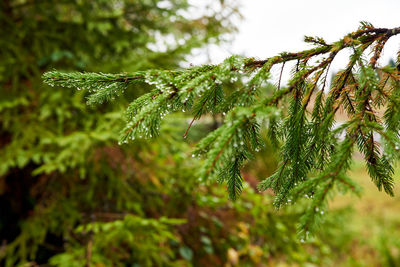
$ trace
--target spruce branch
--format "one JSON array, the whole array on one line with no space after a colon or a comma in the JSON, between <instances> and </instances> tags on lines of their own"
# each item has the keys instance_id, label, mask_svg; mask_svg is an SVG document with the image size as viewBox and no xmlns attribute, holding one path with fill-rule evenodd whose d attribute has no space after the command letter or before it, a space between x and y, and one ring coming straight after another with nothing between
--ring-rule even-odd
<instances>
[{"instance_id":1,"label":"spruce branch","mask_svg":"<svg viewBox=\"0 0 400 267\"><path fill-rule=\"evenodd\" d=\"M152 70L121 74L48 72L43 75L44 82L54 86L75 87L88 90L88 104L100 104L118 97L133 84L146 83L154 88L128 105L126 115L127 124L122 132L121 141L126 142L135 138L149 138L158 136L163 117L170 113L183 111L190 112L192 119L184 133L185 138L194 122L210 114L223 118L222 125L210 133L197 144L193 156L201 155L206 159L198 172L200 180L226 182L230 199L236 199L243 188L242 168L263 145L259 132L266 129L273 145L281 151L280 163L275 173L261 182L259 186L261 191L271 187L276 195L275 203L277 207L303 199L311 202L300 224L300 232L304 234L314 229L322 217L322 212L327 206L327 198L336 188L359 193L358 187L346 174L350 168L354 152L357 148L363 155L370 177L379 189L393 196L393 165L399 158L400 134L400 50L397 56L397 66L379 66L379 60L387 42L391 37L400 34L400 28L376 28L368 22L362 22L357 30L330 44L318 37L305 37L305 41L313 45L311 49L293 53L284 52L273 57L262 60L232 56L220 64L199 66L174 71L164 70ZM351 52L347 65L333 77L331 84L328 89L327 77L333 61L344 49ZM281 81L285 65L291 61L297 61L287 86L282 86ZM270 90L272 67L282 64L276 89ZM336 121L339 110L345 111L346 119L339 125ZM372 56L365 55L368 48L372 48ZM382 108L386 109L383 116L378 112ZM382 141L377 142L376 135L382 136ZM288 109L284 104L289 102Z\"/></svg>"}]
</instances>

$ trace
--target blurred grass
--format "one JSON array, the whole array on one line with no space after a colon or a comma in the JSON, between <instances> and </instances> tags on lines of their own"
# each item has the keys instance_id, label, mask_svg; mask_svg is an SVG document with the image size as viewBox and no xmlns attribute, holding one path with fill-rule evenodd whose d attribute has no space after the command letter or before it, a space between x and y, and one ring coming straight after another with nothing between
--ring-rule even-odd
<instances>
[{"instance_id":1,"label":"blurred grass","mask_svg":"<svg viewBox=\"0 0 400 267\"><path fill-rule=\"evenodd\" d=\"M395 196L391 197L384 192L378 190L374 183L371 180L366 170L364 163L360 161L356 161L349 175L353 179L364 189L360 197L350 194L341 195L335 198L332 203L332 208L337 208L349 205L352 205L358 215L363 218L369 218L373 217L382 220L382 222L400 221L400 185L395 185ZM399 177L400 173L400 169L398 165L396 168L394 178ZM364 223L369 223L367 219Z\"/></svg>"},{"instance_id":2,"label":"blurred grass","mask_svg":"<svg viewBox=\"0 0 400 267\"><path fill-rule=\"evenodd\" d=\"M400 266L400 187L398 183L395 187L395 196L391 197L384 192L378 190L374 183L371 181L364 164L361 160L357 160L354 164L349 176L357 182L364 189L360 197L350 194L336 196L332 201L331 206L331 210L336 210L346 207L351 207L353 211L351 218L347 223L347 227L355 234L355 239L352 241L353 245L350 252L354 260L351 265L354 266ZM396 166L394 178L396 183L400 175L400 167Z\"/></svg>"}]
</instances>

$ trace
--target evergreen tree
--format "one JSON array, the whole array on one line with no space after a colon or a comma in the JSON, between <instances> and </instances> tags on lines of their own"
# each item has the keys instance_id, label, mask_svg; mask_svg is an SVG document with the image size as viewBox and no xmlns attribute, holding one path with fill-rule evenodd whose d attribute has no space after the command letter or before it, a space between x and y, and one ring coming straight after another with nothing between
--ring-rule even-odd
<instances>
[{"instance_id":1,"label":"evergreen tree","mask_svg":"<svg viewBox=\"0 0 400 267\"><path fill-rule=\"evenodd\" d=\"M200 48L210 43L218 43L224 39L223 35L234 30L230 19L238 13L227 3L214 13L196 13L197 18L189 18L186 14L192 7L187 1L119 0L27 1L7 0L0 3L0 265L8 266L46 264L72 266L100 263L108 266L134 262L144 265L160 265L177 261L180 257L168 242L177 242L176 228L183 221L164 217L178 217L174 210L163 213L159 212L165 208L163 198L174 194L182 198L177 205L187 202L189 182L184 186L172 182L166 183L161 179L168 173L173 177L179 171L186 170L188 166L180 163L180 157L174 157L176 170L164 165L171 160L168 155L183 150L184 146L171 145L169 149L160 149L156 154L157 144L136 144L130 147L117 147L118 128L123 125L121 110L125 101L102 107L101 112L82 104L86 93L55 89L41 83L42 72L55 68L94 71L132 71L155 68L177 68L182 60L196 48ZM128 96L133 99L148 89L141 86ZM169 137L163 141L174 142ZM129 250L135 251L127 257Z\"/></svg>"},{"instance_id":2,"label":"evergreen tree","mask_svg":"<svg viewBox=\"0 0 400 267\"><path fill-rule=\"evenodd\" d=\"M126 125L121 132L120 143L126 143L133 140L158 136L162 119L171 112L189 112L193 118L182 137L186 137L193 122L210 114L220 119L221 126L204 137L197 145L192 157L203 156L205 160L197 174L199 180L206 183L212 181L226 182L229 197L235 201L243 189L242 167L263 145L259 132L266 127L272 143L279 148L281 161L275 173L260 183L259 190L273 189L276 195L274 204L277 208L304 198L309 200L308 208L301 220L299 231L304 238L313 229L327 207L327 198L334 190L359 192L357 184L347 176L356 148L362 153L369 175L379 189L393 196L393 165L399 157L400 135L400 75L399 71L400 51L397 56L397 66L379 67L378 62L386 42L392 37L400 33L400 28L376 28L366 22L362 22L359 28L338 41L331 44L318 37L306 37L305 41L314 45L311 49L294 53L285 52L265 60L232 56L219 65L204 65L187 69L138 71L133 73L114 74L50 71L43 76L45 82L52 86L75 87L91 92L86 101L91 105L104 103L131 91L132 86L152 85L153 89L131 102L126 111ZM262 94L268 84L272 67L281 64L282 68L290 61L297 62L287 87L278 86L268 97ZM327 89L327 77L331 64L339 53L345 50L352 51L347 66L335 75L331 84ZM342 125L335 127L335 116L340 108L346 112L347 119ZM311 109L311 100L314 96L315 100ZM371 56L366 52L372 50Z\"/></svg>"}]
</instances>

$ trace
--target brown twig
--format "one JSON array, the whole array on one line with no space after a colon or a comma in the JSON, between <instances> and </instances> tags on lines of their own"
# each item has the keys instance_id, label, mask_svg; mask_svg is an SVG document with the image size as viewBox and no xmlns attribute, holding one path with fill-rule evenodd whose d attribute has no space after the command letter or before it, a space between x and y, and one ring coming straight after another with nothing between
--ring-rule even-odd
<instances>
[{"instance_id":1,"label":"brown twig","mask_svg":"<svg viewBox=\"0 0 400 267\"><path fill-rule=\"evenodd\" d=\"M283 62L282 67L280 73L278 84L278 86L277 90L280 90L281 82L281 80L284 68L286 62Z\"/></svg>"},{"instance_id":2,"label":"brown twig","mask_svg":"<svg viewBox=\"0 0 400 267\"><path fill-rule=\"evenodd\" d=\"M193 118L185 132L183 136L183 138L186 138L189 130L194 122L196 118L197 117L193 117Z\"/></svg>"}]
</instances>

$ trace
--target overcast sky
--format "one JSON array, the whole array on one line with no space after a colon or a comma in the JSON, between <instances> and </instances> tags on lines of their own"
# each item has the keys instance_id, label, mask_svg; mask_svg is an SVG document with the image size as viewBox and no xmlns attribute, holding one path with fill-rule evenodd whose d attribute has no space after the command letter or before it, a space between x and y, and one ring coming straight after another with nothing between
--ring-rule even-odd
<instances>
[{"instance_id":1,"label":"overcast sky","mask_svg":"<svg viewBox=\"0 0 400 267\"><path fill-rule=\"evenodd\" d=\"M357 30L360 21L369 21L376 27L392 28L400 26L400 0L338 0L334 1L312 0L273 0L241 0L241 12L244 18L238 25L240 30L236 35L233 43L220 47L212 48L212 63L218 63L233 53L262 59L276 55L283 51L294 52L309 48L311 46L303 42L304 35L322 37L328 42L337 41L348 33ZM390 57L394 58L396 52L400 47L400 35L390 39L385 48L381 62L386 64ZM346 54L338 58L333 66L333 70L346 62Z\"/></svg>"}]
</instances>

